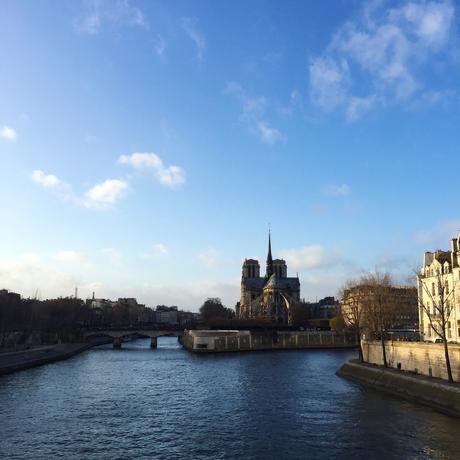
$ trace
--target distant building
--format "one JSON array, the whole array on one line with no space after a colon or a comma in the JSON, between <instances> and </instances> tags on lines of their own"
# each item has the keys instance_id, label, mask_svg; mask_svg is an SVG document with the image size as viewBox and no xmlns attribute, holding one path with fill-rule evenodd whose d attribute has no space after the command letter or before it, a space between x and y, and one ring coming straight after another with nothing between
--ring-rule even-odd
<instances>
[{"instance_id":1,"label":"distant building","mask_svg":"<svg viewBox=\"0 0 460 460\"><path fill-rule=\"evenodd\" d=\"M179 320L178 307L175 306L169 307L162 305L156 307L155 315L155 319L157 323L176 325L179 324Z\"/></svg>"},{"instance_id":2,"label":"distant building","mask_svg":"<svg viewBox=\"0 0 460 460\"><path fill-rule=\"evenodd\" d=\"M315 319L330 319L338 315L339 307L339 301L333 297L329 296L319 300L318 302L313 303L309 302L305 304L308 310L308 314L310 318Z\"/></svg>"},{"instance_id":3,"label":"distant building","mask_svg":"<svg viewBox=\"0 0 460 460\"><path fill-rule=\"evenodd\" d=\"M389 329L418 329L418 323L417 288L410 286L389 286L384 288L386 300L391 307L392 315L392 323ZM371 297L373 287L365 284L361 284L349 289L345 290L344 295L340 303L340 307L342 315L347 324L350 315L350 311L354 302L358 299L358 308L363 308L364 302L368 301L370 295ZM369 318L366 318L363 314L362 321L364 325Z\"/></svg>"},{"instance_id":4,"label":"distant building","mask_svg":"<svg viewBox=\"0 0 460 460\"><path fill-rule=\"evenodd\" d=\"M460 342L460 238L460 234L451 240L451 251L445 251L438 250L434 252L426 252L424 256L424 264L420 272L417 277L418 281L419 311L420 335L423 341L434 341L440 338L430 326L428 314L422 306L423 304L430 311L430 315L435 324L440 322L440 317L436 309L435 305L439 306L440 292L440 283L444 284L444 293L446 301L446 306L449 310L447 325L447 340L454 342Z\"/></svg>"},{"instance_id":5,"label":"distant building","mask_svg":"<svg viewBox=\"0 0 460 460\"><path fill-rule=\"evenodd\" d=\"M10 290L4 289L0 289L0 302L16 303L20 303L21 299L21 295L17 293L9 291Z\"/></svg>"},{"instance_id":6,"label":"distant building","mask_svg":"<svg viewBox=\"0 0 460 460\"><path fill-rule=\"evenodd\" d=\"M242 270L241 289L241 293L239 305L237 303L237 314L240 319L257 319L274 323L286 325L289 323L289 310L292 305L300 301L300 283L298 277L287 277L287 266L285 261L281 259L272 260L271 243L271 237L269 233L268 253L266 263L266 273L264 277L260 277L260 266L258 261L253 259L246 259L243 264Z\"/></svg>"}]
</instances>

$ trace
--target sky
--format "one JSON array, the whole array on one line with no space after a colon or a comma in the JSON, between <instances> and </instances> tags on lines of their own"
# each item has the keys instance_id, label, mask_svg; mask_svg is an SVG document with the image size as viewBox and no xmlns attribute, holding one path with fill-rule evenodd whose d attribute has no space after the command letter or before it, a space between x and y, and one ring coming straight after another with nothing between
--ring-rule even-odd
<instances>
[{"instance_id":1,"label":"sky","mask_svg":"<svg viewBox=\"0 0 460 460\"><path fill-rule=\"evenodd\" d=\"M272 236L273 256L287 260L289 274L301 278L301 296L309 301L338 293L343 282L370 270L389 271L398 283L412 282L426 250L450 249L450 239L458 235L460 218L457 202L460 129L460 5L452 1L233 1L229 2L112 0L24 1L3 0L0 11L0 287L42 298L73 295L77 286L79 296L104 298L133 297L150 306L165 304L196 311L207 297L219 297L231 308L238 300L243 259L258 258L264 273L269 225Z\"/></svg>"}]
</instances>

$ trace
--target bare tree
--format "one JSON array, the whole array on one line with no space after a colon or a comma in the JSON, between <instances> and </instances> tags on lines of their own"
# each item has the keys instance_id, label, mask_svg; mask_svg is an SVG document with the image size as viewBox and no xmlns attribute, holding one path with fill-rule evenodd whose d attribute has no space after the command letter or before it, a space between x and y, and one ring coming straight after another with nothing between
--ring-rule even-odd
<instances>
[{"instance_id":1,"label":"bare tree","mask_svg":"<svg viewBox=\"0 0 460 460\"><path fill-rule=\"evenodd\" d=\"M382 355L384 367L388 367L385 343L388 328L393 324L396 314L396 306L391 292L392 286L391 278L388 273L382 274L377 272L366 275L362 278L362 282L364 294L364 302L367 313L366 318L367 327L371 330L375 337L380 340L382 348Z\"/></svg>"},{"instance_id":2,"label":"bare tree","mask_svg":"<svg viewBox=\"0 0 460 460\"><path fill-rule=\"evenodd\" d=\"M348 280L342 288L339 295L341 299L341 314L347 326L351 327L354 331L356 336L356 340L358 344L359 356L359 361L364 362L363 352L361 344L361 333L364 322L363 293L361 289L360 282L356 280Z\"/></svg>"},{"instance_id":3,"label":"bare tree","mask_svg":"<svg viewBox=\"0 0 460 460\"><path fill-rule=\"evenodd\" d=\"M434 276L430 276L431 282L427 280L424 274L417 273L418 284L419 288L419 307L425 314L428 319L428 327L441 339L444 346L444 351L447 373L449 382L453 382L452 372L449 354L448 340L450 337L450 319L452 311L455 307L455 297L456 285L454 277L449 276L449 269L446 269L441 265ZM449 285L450 280L452 285Z\"/></svg>"}]
</instances>

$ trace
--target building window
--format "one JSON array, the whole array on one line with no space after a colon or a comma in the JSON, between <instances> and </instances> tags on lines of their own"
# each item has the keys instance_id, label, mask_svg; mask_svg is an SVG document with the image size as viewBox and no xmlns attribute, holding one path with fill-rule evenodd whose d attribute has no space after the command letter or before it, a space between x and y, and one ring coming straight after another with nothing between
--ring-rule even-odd
<instances>
[{"instance_id":1,"label":"building window","mask_svg":"<svg viewBox=\"0 0 460 460\"><path fill-rule=\"evenodd\" d=\"M435 289L435 283L432 283L432 295L435 295L436 294Z\"/></svg>"},{"instance_id":2,"label":"building window","mask_svg":"<svg viewBox=\"0 0 460 460\"><path fill-rule=\"evenodd\" d=\"M428 326L427 331L427 336L430 337L431 337L431 328L432 327ZM459 329L460 331L460 328Z\"/></svg>"},{"instance_id":3,"label":"building window","mask_svg":"<svg viewBox=\"0 0 460 460\"><path fill-rule=\"evenodd\" d=\"M450 294L449 293L449 283L447 279L445 282L445 287L446 295Z\"/></svg>"},{"instance_id":4,"label":"building window","mask_svg":"<svg viewBox=\"0 0 460 460\"><path fill-rule=\"evenodd\" d=\"M448 338L451 338L452 337L451 324L449 321L447 325L448 331L447 329Z\"/></svg>"}]
</instances>

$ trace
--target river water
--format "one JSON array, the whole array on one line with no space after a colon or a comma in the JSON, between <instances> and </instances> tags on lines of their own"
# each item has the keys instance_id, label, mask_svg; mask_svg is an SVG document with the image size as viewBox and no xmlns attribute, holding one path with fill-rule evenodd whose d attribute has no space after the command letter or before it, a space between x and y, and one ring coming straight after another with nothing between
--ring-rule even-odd
<instances>
[{"instance_id":1,"label":"river water","mask_svg":"<svg viewBox=\"0 0 460 460\"><path fill-rule=\"evenodd\" d=\"M159 349L149 350L150 340L139 340L123 344L123 350L114 350L109 346L98 347L68 360L0 377L0 458L11 459L342 459L419 459L460 459L460 421L429 409L366 389L335 376L336 369L354 353L346 351L282 351L211 355L193 355L180 348L176 338L159 338Z\"/></svg>"}]
</instances>

